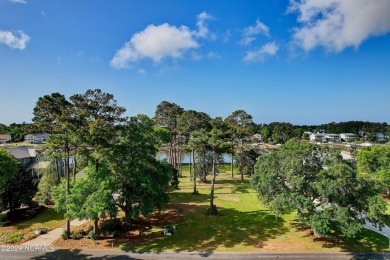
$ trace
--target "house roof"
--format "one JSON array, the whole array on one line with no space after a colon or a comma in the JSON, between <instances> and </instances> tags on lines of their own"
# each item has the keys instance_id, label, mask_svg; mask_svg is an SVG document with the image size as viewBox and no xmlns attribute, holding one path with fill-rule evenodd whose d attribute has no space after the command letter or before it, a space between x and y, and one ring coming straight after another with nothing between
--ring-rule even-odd
<instances>
[{"instance_id":1,"label":"house roof","mask_svg":"<svg viewBox=\"0 0 390 260\"><path fill-rule=\"evenodd\" d=\"M27 146L25 147L8 147L6 148L8 152L16 158L19 159L29 158L37 156L36 155L36 148L32 146Z\"/></svg>"},{"instance_id":2,"label":"house roof","mask_svg":"<svg viewBox=\"0 0 390 260\"><path fill-rule=\"evenodd\" d=\"M0 139L5 139L6 140L10 138L10 135L6 134L0 134Z\"/></svg>"},{"instance_id":3,"label":"house roof","mask_svg":"<svg viewBox=\"0 0 390 260\"><path fill-rule=\"evenodd\" d=\"M48 161L37 161L39 162L34 162L30 164L27 168L27 170L36 169L43 169L47 168L50 164L50 162Z\"/></svg>"}]
</instances>

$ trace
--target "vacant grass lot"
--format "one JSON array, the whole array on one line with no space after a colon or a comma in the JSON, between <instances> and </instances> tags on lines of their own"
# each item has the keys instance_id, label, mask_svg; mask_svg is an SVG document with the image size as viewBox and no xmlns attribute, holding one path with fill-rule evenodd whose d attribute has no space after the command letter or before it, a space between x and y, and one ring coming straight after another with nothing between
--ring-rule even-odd
<instances>
[{"instance_id":1,"label":"vacant grass lot","mask_svg":"<svg viewBox=\"0 0 390 260\"><path fill-rule=\"evenodd\" d=\"M170 192L171 202L163 213L153 215L145 221L150 223L148 231L142 232L142 236L135 237L126 243L122 244L121 248L133 251L161 251L165 250L184 251L221 251L230 252L270 251L384 251L388 249L388 239L369 230L364 230L352 239L336 238L331 241L325 241L313 236L310 229L305 229L303 225L297 221L295 212L278 218L268 211L257 199L257 194L251 189L247 177L242 184L237 173L234 179L231 178L229 168L225 167L226 172L220 174L217 178L216 189L215 193L216 197L215 203L218 207L220 213L219 216L209 216L205 214L209 204L210 184L198 184L199 195L192 195L193 187L186 168L183 172L183 176L180 180L180 189ZM165 237L160 234L165 225L173 225L177 225L177 233L170 237Z\"/></svg>"}]
</instances>

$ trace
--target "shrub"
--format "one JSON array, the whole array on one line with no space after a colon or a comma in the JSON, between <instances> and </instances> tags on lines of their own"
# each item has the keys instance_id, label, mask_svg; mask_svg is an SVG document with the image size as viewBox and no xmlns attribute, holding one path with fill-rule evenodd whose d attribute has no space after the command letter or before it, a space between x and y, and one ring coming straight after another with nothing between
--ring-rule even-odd
<instances>
[{"instance_id":1,"label":"shrub","mask_svg":"<svg viewBox=\"0 0 390 260\"><path fill-rule=\"evenodd\" d=\"M96 234L92 231L91 230L88 234L88 238L92 239L93 240L97 240L98 239L98 235Z\"/></svg>"},{"instance_id":2,"label":"shrub","mask_svg":"<svg viewBox=\"0 0 390 260\"><path fill-rule=\"evenodd\" d=\"M86 234L86 232L82 229L81 229L78 231L78 235L81 237L85 236Z\"/></svg>"},{"instance_id":3,"label":"shrub","mask_svg":"<svg viewBox=\"0 0 390 260\"><path fill-rule=\"evenodd\" d=\"M7 216L6 214L1 214L0 212L0 226L2 227L6 225L8 223Z\"/></svg>"},{"instance_id":4,"label":"shrub","mask_svg":"<svg viewBox=\"0 0 390 260\"><path fill-rule=\"evenodd\" d=\"M23 239L23 233L21 232L16 232L12 234L8 237L7 238L6 242L8 243L12 243L13 244L18 242Z\"/></svg>"},{"instance_id":5,"label":"shrub","mask_svg":"<svg viewBox=\"0 0 390 260\"><path fill-rule=\"evenodd\" d=\"M113 235L115 231L120 233L122 230L122 225L120 220L118 219L110 219L105 221L101 224L101 229L102 233L104 236L109 235Z\"/></svg>"},{"instance_id":6,"label":"shrub","mask_svg":"<svg viewBox=\"0 0 390 260\"><path fill-rule=\"evenodd\" d=\"M67 230L63 230L63 232L61 234L61 238L65 240L68 239L67 234Z\"/></svg>"}]
</instances>

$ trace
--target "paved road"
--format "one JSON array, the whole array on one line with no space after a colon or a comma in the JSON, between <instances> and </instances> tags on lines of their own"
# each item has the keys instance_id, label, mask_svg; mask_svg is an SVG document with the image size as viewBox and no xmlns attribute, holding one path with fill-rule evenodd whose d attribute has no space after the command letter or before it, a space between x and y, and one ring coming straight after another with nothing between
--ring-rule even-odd
<instances>
[{"instance_id":1,"label":"paved road","mask_svg":"<svg viewBox=\"0 0 390 260\"><path fill-rule=\"evenodd\" d=\"M4 260L13 259L85 259L110 259L114 260L125 259L143 259L147 260L154 259L232 259L316 259L390 259L390 253L352 253L348 252L336 253L259 253L214 253L210 252L206 253L194 252L181 252L177 253L173 252L155 253L134 253L115 250L74 250L61 249L51 252L41 252L37 251L29 252L24 251L12 252L0 252L0 259Z\"/></svg>"}]
</instances>

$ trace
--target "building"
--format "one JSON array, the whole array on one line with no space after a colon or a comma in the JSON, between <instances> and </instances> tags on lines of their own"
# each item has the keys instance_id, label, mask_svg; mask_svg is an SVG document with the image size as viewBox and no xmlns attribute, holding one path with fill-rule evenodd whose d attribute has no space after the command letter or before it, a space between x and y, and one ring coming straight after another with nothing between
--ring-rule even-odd
<instances>
[{"instance_id":1,"label":"building","mask_svg":"<svg viewBox=\"0 0 390 260\"><path fill-rule=\"evenodd\" d=\"M326 141L326 136L325 138L326 134L324 133L314 133L310 134L309 138L311 141L322 142Z\"/></svg>"},{"instance_id":2,"label":"building","mask_svg":"<svg viewBox=\"0 0 390 260\"><path fill-rule=\"evenodd\" d=\"M349 133L341 133L340 136L341 140L344 141L348 141L355 140L356 136L355 134Z\"/></svg>"},{"instance_id":3,"label":"building","mask_svg":"<svg viewBox=\"0 0 390 260\"><path fill-rule=\"evenodd\" d=\"M33 144L38 144L45 143L47 138L51 135L47 133L43 133L41 134L29 134L25 135L24 140L25 138L25 142Z\"/></svg>"},{"instance_id":4,"label":"building","mask_svg":"<svg viewBox=\"0 0 390 260\"><path fill-rule=\"evenodd\" d=\"M382 142L386 140L386 136L382 133L379 133L379 132L375 134L376 136L376 141L378 142Z\"/></svg>"},{"instance_id":5,"label":"building","mask_svg":"<svg viewBox=\"0 0 390 260\"><path fill-rule=\"evenodd\" d=\"M0 144L4 144L11 141L11 136L7 134L0 134Z\"/></svg>"},{"instance_id":6,"label":"building","mask_svg":"<svg viewBox=\"0 0 390 260\"><path fill-rule=\"evenodd\" d=\"M326 134L325 137L328 141L340 142L341 140L340 135L338 134Z\"/></svg>"},{"instance_id":7,"label":"building","mask_svg":"<svg viewBox=\"0 0 390 260\"><path fill-rule=\"evenodd\" d=\"M27 172L31 173L34 179L32 183L36 184L40 178L43 170L50 170L51 162L44 160L43 156L38 156L36 152L37 148L33 146L23 146L21 147L7 147L6 149L11 155L17 159L21 168Z\"/></svg>"}]
</instances>

